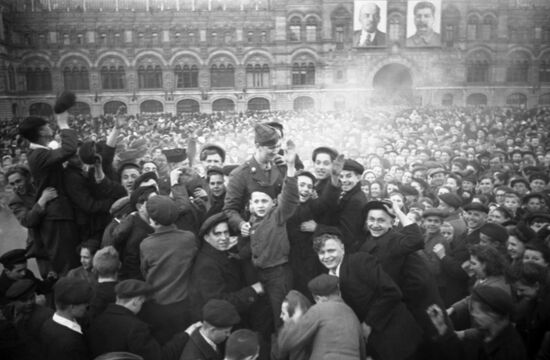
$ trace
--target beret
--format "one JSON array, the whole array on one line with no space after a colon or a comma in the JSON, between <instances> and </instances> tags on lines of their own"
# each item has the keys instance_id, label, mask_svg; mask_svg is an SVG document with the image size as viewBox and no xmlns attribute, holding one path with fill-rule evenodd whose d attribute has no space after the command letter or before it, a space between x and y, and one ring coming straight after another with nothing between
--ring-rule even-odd
<instances>
[{"instance_id":1,"label":"beret","mask_svg":"<svg viewBox=\"0 0 550 360\"><path fill-rule=\"evenodd\" d=\"M259 343L258 334L248 329L240 329L231 333L227 340L225 348L226 350L226 359L249 359L253 358L258 354L259 348Z\"/></svg>"},{"instance_id":2,"label":"beret","mask_svg":"<svg viewBox=\"0 0 550 360\"><path fill-rule=\"evenodd\" d=\"M167 162L171 163L175 163L184 161L187 157L187 154L186 149L179 148L175 148L175 149L162 150L162 153L166 156Z\"/></svg>"},{"instance_id":3,"label":"beret","mask_svg":"<svg viewBox=\"0 0 550 360\"><path fill-rule=\"evenodd\" d=\"M150 180L154 180L156 182L158 181L158 177L156 173L152 171L148 171L143 173L135 179L133 184L132 187L134 191L139 187L141 187L141 184L146 183ZM148 186L150 185L145 185Z\"/></svg>"},{"instance_id":4,"label":"beret","mask_svg":"<svg viewBox=\"0 0 550 360\"><path fill-rule=\"evenodd\" d=\"M505 243L507 241L508 237L508 233L505 227L495 223L486 223L480 227L480 233L485 235L489 237L494 241L497 241L501 243Z\"/></svg>"},{"instance_id":5,"label":"beret","mask_svg":"<svg viewBox=\"0 0 550 360\"><path fill-rule=\"evenodd\" d=\"M534 173L529 176L529 182L531 182L538 179L538 180L542 180L546 183L548 183L549 179L547 175L543 173L537 172L539 173Z\"/></svg>"},{"instance_id":6,"label":"beret","mask_svg":"<svg viewBox=\"0 0 550 360\"><path fill-rule=\"evenodd\" d=\"M26 139L30 141L36 141L30 137L32 137L36 129L48 124L46 120L40 117L33 116L29 116L23 120L19 126L19 134Z\"/></svg>"},{"instance_id":7,"label":"beret","mask_svg":"<svg viewBox=\"0 0 550 360\"><path fill-rule=\"evenodd\" d=\"M272 146L276 144L280 139L279 134L276 129L268 125L264 124L256 124L254 128L255 136L255 141L258 145L263 146Z\"/></svg>"},{"instance_id":8,"label":"beret","mask_svg":"<svg viewBox=\"0 0 550 360\"><path fill-rule=\"evenodd\" d=\"M57 99L54 105L54 113L56 114L60 114L66 111L73 106L76 102L76 95L73 93L69 91L63 91Z\"/></svg>"},{"instance_id":9,"label":"beret","mask_svg":"<svg viewBox=\"0 0 550 360\"><path fill-rule=\"evenodd\" d=\"M448 172L444 169L440 167L436 167L438 168L433 168L428 170L427 172L427 176L430 177L431 177L436 174L441 173L446 173Z\"/></svg>"},{"instance_id":10,"label":"beret","mask_svg":"<svg viewBox=\"0 0 550 360\"><path fill-rule=\"evenodd\" d=\"M430 217L431 216L435 216L440 218L443 219L449 216L449 212L445 210L436 208L430 208L423 211L422 216L424 218Z\"/></svg>"},{"instance_id":11,"label":"beret","mask_svg":"<svg viewBox=\"0 0 550 360\"><path fill-rule=\"evenodd\" d=\"M359 175L362 175L364 171L364 167L359 163L356 161L352 159L345 159L344 165L343 166L343 170L350 171L352 171Z\"/></svg>"},{"instance_id":12,"label":"beret","mask_svg":"<svg viewBox=\"0 0 550 360\"><path fill-rule=\"evenodd\" d=\"M226 153L224 149L220 146L215 144L205 144L201 150L200 155L201 160L205 160L205 155L203 159L203 152L206 150L211 150L215 151L221 156L222 162L222 163L225 162Z\"/></svg>"},{"instance_id":13,"label":"beret","mask_svg":"<svg viewBox=\"0 0 550 360\"><path fill-rule=\"evenodd\" d=\"M462 204L462 199L457 194L451 193L446 193L439 195L439 199L446 204L454 208L459 208Z\"/></svg>"},{"instance_id":14,"label":"beret","mask_svg":"<svg viewBox=\"0 0 550 360\"><path fill-rule=\"evenodd\" d=\"M28 297L29 295L33 294L36 288L36 284L34 280L28 279L21 279L14 282L8 289L5 294L6 298L10 300L24 299Z\"/></svg>"},{"instance_id":15,"label":"beret","mask_svg":"<svg viewBox=\"0 0 550 360\"><path fill-rule=\"evenodd\" d=\"M392 205L391 201L381 201L376 200L372 201L368 201L364 208L364 212L365 216L368 216L368 213L372 210L381 210L385 212L392 217L394 218L397 216L392 212L394 211L389 212L387 208L392 209Z\"/></svg>"},{"instance_id":16,"label":"beret","mask_svg":"<svg viewBox=\"0 0 550 360\"><path fill-rule=\"evenodd\" d=\"M320 153L324 153L329 155L331 158L331 160L337 159L335 158L338 157L338 152L334 149L329 147L323 146L321 147L317 147L317 148L313 150L312 156L312 160L315 161L316 156Z\"/></svg>"},{"instance_id":17,"label":"beret","mask_svg":"<svg viewBox=\"0 0 550 360\"><path fill-rule=\"evenodd\" d=\"M546 212L542 212L538 211L540 212L534 212L528 215L526 221L527 219L527 223L531 224L532 223L536 220L539 220L539 222L549 222L550 224L550 214Z\"/></svg>"},{"instance_id":18,"label":"beret","mask_svg":"<svg viewBox=\"0 0 550 360\"><path fill-rule=\"evenodd\" d=\"M93 295L93 290L86 279L63 277L58 280L54 286L54 296L55 302L70 305L78 305L88 303Z\"/></svg>"},{"instance_id":19,"label":"beret","mask_svg":"<svg viewBox=\"0 0 550 360\"><path fill-rule=\"evenodd\" d=\"M513 188L517 183L524 183L529 189L530 187L530 183L527 181L528 180L522 177L517 178L513 179L512 179L509 186Z\"/></svg>"},{"instance_id":20,"label":"beret","mask_svg":"<svg viewBox=\"0 0 550 360\"><path fill-rule=\"evenodd\" d=\"M212 167L208 167L206 174L208 176L210 176L212 174L218 174L223 176L225 175L224 171L221 167L217 166L210 166Z\"/></svg>"},{"instance_id":21,"label":"beret","mask_svg":"<svg viewBox=\"0 0 550 360\"><path fill-rule=\"evenodd\" d=\"M140 187L133 191L129 197L129 202L130 212L137 210L136 206L138 203L139 199L143 194L147 194L148 197L151 193L157 193L157 190L158 191L156 187L151 185L151 186Z\"/></svg>"},{"instance_id":22,"label":"beret","mask_svg":"<svg viewBox=\"0 0 550 360\"><path fill-rule=\"evenodd\" d=\"M141 280L133 279L129 279L119 282L115 287L115 292L117 297L126 299L139 296L147 296L153 292L152 286Z\"/></svg>"},{"instance_id":23,"label":"beret","mask_svg":"<svg viewBox=\"0 0 550 360\"><path fill-rule=\"evenodd\" d=\"M333 294L337 292L339 287L339 279L338 277L326 274L321 274L308 282L308 288L312 295L327 296Z\"/></svg>"},{"instance_id":24,"label":"beret","mask_svg":"<svg viewBox=\"0 0 550 360\"><path fill-rule=\"evenodd\" d=\"M471 202L463 207L463 210L466 211L479 211L481 212L488 213L489 210L488 207L481 203L477 202Z\"/></svg>"},{"instance_id":25,"label":"beret","mask_svg":"<svg viewBox=\"0 0 550 360\"><path fill-rule=\"evenodd\" d=\"M225 300L217 299L211 299L203 306L202 311L202 319L206 322L215 327L222 328L230 327L235 325L239 323L241 319L235 307L229 302Z\"/></svg>"},{"instance_id":26,"label":"beret","mask_svg":"<svg viewBox=\"0 0 550 360\"><path fill-rule=\"evenodd\" d=\"M471 300L482 303L489 307L493 312L503 315L510 315L514 311L514 307L513 302L511 295L502 289L494 286L480 285L481 286L476 286L472 289Z\"/></svg>"},{"instance_id":27,"label":"beret","mask_svg":"<svg viewBox=\"0 0 550 360\"><path fill-rule=\"evenodd\" d=\"M149 217L161 225L166 226L171 225L176 221L179 216L179 210L175 203L172 199L167 196L161 195L157 195L149 199L146 204L146 209L149 215Z\"/></svg>"},{"instance_id":28,"label":"beret","mask_svg":"<svg viewBox=\"0 0 550 360\"><path fill-rule=\"evenodd\" d=\"M213 228L217 225L223 222L227 222L228 221L228 217L222 212L215 214L206 219L201 226L198 234L200 239L201 239Z\"/></svg>"},{"instance_id":29,"label":"beret","mask_svg":"<svg viewBox=\"0 0 550 360\"><path fill-rule=\"evenodd\" d=\"M115 201L111 206L109 211L112 216L114 217L118 217L128 213L132 210L130 206L130 198L129 196L125 196Z\"/></svg>"},{"instance_id":30,"label":"beret","mask_svg":"<svg viewBox=\"0 0 550 360\"><path fill-rule=\"evenodd\" d=\"M0 263L5 267L10 267L16 264L19 264L27 262L26 251L25 249L14 249L5 253L1 256L0 257Z\"/></svg>"},{"instance_id":31,"label":"beret","mask_svg":"<svg viewBox=\"0 0 550 360\"><path fill-rule=\"evenodd\" d=\"M305 170L300 170L296 173L296 177L300 176L304 176L309 177L312 181L314 185L316 181L316 180L315 176L310 172Z\"/></svg>"}]
</instances>

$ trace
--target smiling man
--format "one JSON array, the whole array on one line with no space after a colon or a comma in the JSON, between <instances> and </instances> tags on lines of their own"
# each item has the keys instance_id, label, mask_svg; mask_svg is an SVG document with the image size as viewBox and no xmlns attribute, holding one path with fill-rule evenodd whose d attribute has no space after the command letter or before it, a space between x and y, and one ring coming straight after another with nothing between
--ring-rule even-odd
<instances>
[{"instance_id":1,"label":"smiling man","mask_svg":"<svg viewBox=\"0 0 550 360\"><path fill-rule=\"evenodd\" d=\"M364 336L368 338L367 343L369 348L381 358L386 359L406 359L414 353L420 341L420 335L421 331L402 301L402 296L398 287L384 271L376 258L365 252L360 252L353 254L347 254L339 232L336 228L327 228L314 239L313 246L323 266L327 269L329 274L339 278L342 298L348 306L350 306L357 316L363 327Z\"/></svg>"}]
</instances>

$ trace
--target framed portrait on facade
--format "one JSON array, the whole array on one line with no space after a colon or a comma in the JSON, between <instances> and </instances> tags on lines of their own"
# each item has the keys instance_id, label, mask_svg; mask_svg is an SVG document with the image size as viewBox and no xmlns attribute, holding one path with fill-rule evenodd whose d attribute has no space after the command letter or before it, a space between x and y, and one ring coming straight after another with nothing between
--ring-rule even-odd
<instances>
[{"instance_id":1,"label":"framed portrait on facade","mask_svg":"<svg viewBox=\"0 0 550 360\"><path fill-rule=\"evenodd\" d=\"M411 47L437 47L441 46L441 0L414 0L408 2L407 13L407 33L406 46Z\"/></svg>"},{"instance_id":2,"label":"framed portrait on facade","mask_svg":"<svg viewBox=\"0 0 550 360\"><path fill-rule=\"evenodd\" d=\"M353 46L358 48L381 47L386 46L387 16L387 1L377 1L355 0L354 5L354 21Z\"/></svg>"}]
</instances>

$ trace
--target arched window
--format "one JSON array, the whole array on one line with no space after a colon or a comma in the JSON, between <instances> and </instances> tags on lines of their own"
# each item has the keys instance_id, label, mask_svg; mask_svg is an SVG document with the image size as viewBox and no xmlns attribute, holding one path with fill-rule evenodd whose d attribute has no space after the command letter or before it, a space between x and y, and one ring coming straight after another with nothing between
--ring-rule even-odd
<instances>
[{"instance_id":1,"label":"arched window","mask_svg":"<svg viewBox=\"0 0 550 360\"><path fill-rule=\"evenodd\" d=\"M215 111L224 111L228 112L236 110L235 109L235 104L232 100L228 99L218 99L213 102L212 106L212 110Z\"/></svg>"},{"instance_id":2,"label":"arched window","mask_svg":"<svg viewBox=\"0 0 550 360\"><path fill-rule=\"evenodd\" d=\"M539 105L543 105L550 106L550 93L548 93L541 95L539 98Z\"/></svg>"},{"instance_id":3,"label":"arched window","mask_svg":"<svg viewBox=\"0 0 550 360\"><path fill-rule=\"evenodd\" d=\"M292 69L292 85L315 85L315 65L311 62L309 63L294 63Z\"/></svg>"},{"instance_id":4,"label":"arched window","mask_svg":"<svg viewBox=\"0 0 550 360\"><path fill-rule=\"evenodd\" d=\"M199 113L200 111L200 105L197 101L190 99L186 99L178 102L176 108L177 114L186 113Z\"/></svg>"},{"instance_id":5,"label":"arched window","mask_svg":"<svg viewBox=\"0 0 550 360\"><path fill-rule=\"evenodd\" d=\"M162 68L158 65L153 65L151 64L146 66L141 64L138 69L138 84L139 88L144 89L162 88Z\"/></svg>"},{"instance_id":6,"label":"arched window","mask_svg":"<svg viewBox=\"0 0 550 360\"><path fill-rule=\"evenodd\" d=\"M482 106L487 105L487 96L483 94L479 93L476 93L469 95L466 100L466 104L469 106Z\"/></svg>"},{"instance_id":7,"label":"arched window","mask_svg":"<svg viewBox=\"0 0 550 360\"><path fill-rule=\"evenodd\" d=\"M542 82L550 82L550 57L548 57L548 58L541 61L539 67L539 81Z\"/></svg>"},{"instance_id":8,"label":"arched window","mask_svg":"<svg viewBox=\"0 0 550 360\"><path fill-rule=\"evenodd\" d=\"M50 69L47 67L29 67L25 69L25 75L27 87L27 91L52 91L52 82Z\"/></svg>"},{"instance_id":9,"label":"arched window","mask_svg":"<svg viewBox=\"0 0 550 360\"><path fill-rule=\"evenodd\" d=\"M147 100L140 104L140 112L145 113L162 113L164 108L162 103L160 101L156 100Z\"/></svg>"},{"instance_id":10,"label":"arched window","mask_svg":"<svg viewBox=\"0 0 550 360\"><path fill-rule=\"evenodd\" d=\"M91 114L91 110L89 105L87 103L81 102L76 102L67 112L73 115L82 115Z\"/></svg>"},{"instance_id":11,"label":"arched window","mask_svg":"<svg viewBox=\"0 0 550 360\"><path fill-rule=\"evenodd\" d=\"M515 106L519 106L526 105L527 103L527 96L521 93L514 93L510 95L509 95L506 100L507 105Z\"/></svg>"},{"instance_id":12,"label":"arched window","mask_svg":"<svg viewBox=\"0 0 550 360\"><path fill-rule=\"evenodd\" d=\"M472 41L477 40L479 36L479 28L480 22L479 18L475 15L471 15L468 17L467 32L467 40Z\"/></svg>"},{"instance_id":13,"label":"arched window","mask_svg":"<svg viewBox=\"0 0 550 360\"><path fill-rule=\"evenodd\" d=\"M230 87L234 87L235 81L235 75L234 77L235 70L232 64L219 63L221 64L213 64L210 69L211 77L211 87L223 88Z\"/></svg>"},{"instance_id":14,"label":"arched window","mask_svg":"<svg viewBox=\"0 0 550 360\"><path fill-rule=\"evenodd\" d=\"M104 114L116 114L121 106L126 106L126 104L120 101L110 101L104 104Z\"/></svg>"},{"instance_id":15,"label":"arched window","mask_svg":"<svg viewBox=\"0 0 550 360\"><path fill-rule=\"evenodd\" d=\"M176 88L194 88L198 87L198 77L199 71L197 65L194 64L190 66L191 65L186 64L182 66L179 63L175 68L174 72L176 77Z\"/></svg>"},{"instance_id":16,"label":"arched window","mask_svg":"<svg viewBox=\"0 0 550 360\"><path fill-rule=\"evenodd\" d=\"M101 66L100 70L102 89L109 90L120 90L125 89L126 84L125 67L123 66L121 61L111 59L110 61L106 61L104 65Z\"/></svg>"},{"instance_id":17,"label":"arched window","mask_svg":"<svg viewBox=\"0 0 550 360\"><path fill-rule=\"evenodd\" d=\"M466 63L466 81L469 83L480 83L489 82L489 78L490 60L487 54L479 51L468 56Z\"/></svg>"},{"instance_id":18,"label":"arched window","mask_svg":"<svg viewBox=\"0 0 550 360\"><path fill-rule=\"evenodd\" d=\"M296 111L310 110L314 108L314 101L311 97L307 96L300 96L295 99L293 105L293 109Z\"/></svg>"},{"instance_id":19,"label":"arched window","mask_svg":"<svg viewBox=\"0 0 550 360\"><path fill-rule=\"evenodd\" d=\"M309 42L313 42L317 41L317 21L315 17L311 16L306 20L306 41Z\"/></svg>"},{"instance_id":20,"label":"arched window","mask_svg":"<svg viewBox=\"0 0 550 360\"><path fill-rule=\"evenodd\" d=\"M517 52L512 54L508 61L508 65L506 71L506 82L527 82L529 73L530 63L529 58L524 54Z\"/></svg>"},{"instance_id":21,"label":"arched window","mask_svg":"<svg viewBox=\"0 0 550 360\"><path fill-rule=\"evenodd\" d=\"M456 7L451 5L445 8L442 13L442 38L446 46L451 47L458 38L459 34L459 29L461 21L461 17L460 12Z\"/></svg>"},{"instance_id":22,"label":"arched window","mask_svg":"<svg viewBox=\"0 0 550 360\"><path fill-rule=\"evenodd\" d=\"M481 36L482 40L490 40L494 38L495 37L496 29L496 20L493 16L489 15L488 15L484 17L481 32Z\"/></svg>"},{"instance_id":23,"label":"arched window","mask_svg":"<svg viewBox=\"0 0 550 360\"><path fill-rule=\"evenodd\" d=\"M270 83L270 69L268 64L264 62L265 60L261 58L253 58L250 63L246 64L246 84L247 88L262 88L269 87Z\"/></svg>"},{"instance_id":24,"label":"arched window","mask_svg":"<svg viewBox=\"0 0 550 360\"><path fill-rule=\"evenodd\" d=\"M270 109L270 103L267 99L263 98L254 98L248 101L248 111L269 111Z\"/></svg>"},{"instance_id":25,"label":"arched window","mask_svg":"<svg viewBox=\"0 0 550 360\"><path fill-rule=\"evenodd\" d=\"M16 89L15 74L15 70L13 66L13 65L10 64L8 68L8 89L11 91L15 91Z\"/></svg>"},{"instance_id":26,"label":"arched window","mask_svg":"<svg viewBox=\"0 0 550 360\"><path fill-rule=\"evenodd\" d=\"M350 32L351 19L351 15L349 11L345 8L341 6L334 10L331 15L332 33L332 37L336 43L336 46L339 50L344 48L344 44Z\"/></svg>"},{"instance_id":27,"label":"arched window","mask_svg":"<svg viewBox=\"0 0 550 360\"><path fill-rule=\"evenodd\" d=\"M53 115L53 111L52 106L46 103L34 103L30 105L29 110L29 114L32 116L40 116L48 118L49 117Z\"/></svg>"},{"instance_id":28,"label":"arched window","mask_svg":"<svg viewBox=\"0 0 550 360\"><path fill-rule=\"evenodd\" d=\"M451 94L444 94L442 98L442 105L445 106L452 106L453 104L453 95Z\"/></svg>"},{"instance_id":29,"label":"arched window","mask_svg":"<svg viewBox=\"0 0 550 360\"><path fill-rule=\"evenodd\" d=\"M90 90L89 81L89 76L88 69L84 66L79 67L75 66L71 67L67 66L63 69L64 85L65 89L72 90Z\"/></svg>"},{"instance_id":30,"label":"arched window","mask_svg":"<svg viewBox=\"0 0 550 360\"><path fill-rule=\"evenodd\" d=\"M301 19L296 16L290 19L288 31L289 31L289 41L293 41L297 42L301 41Z\"/></svg>"}]
</instances>

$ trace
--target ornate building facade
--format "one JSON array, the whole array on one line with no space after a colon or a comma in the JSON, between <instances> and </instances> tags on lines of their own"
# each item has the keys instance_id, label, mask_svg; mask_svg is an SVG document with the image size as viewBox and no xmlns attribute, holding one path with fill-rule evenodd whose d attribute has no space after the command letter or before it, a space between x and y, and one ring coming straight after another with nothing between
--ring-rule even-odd
<instances>
[{"instance_id":1,"label":"ornate building facade","mask_svg":"<svg viewBox=\"0 0 550 360\"><path fill-rule=\"evenodd\" d=\"M130 113L147 112L192 112L301 109L312 107L322 110L335 110L380 104L406 104L444 106L468 104L550 106L550 0L441 0L441 47L411 48L406 46L407 0L387 0L386 13L387 47L357 48L353 45L354 0L4 0L0 2L3 23L0 30L0 117L51 114L54 97L63 89L70 89L77 93L79 102L75 111L95 115L114 112L123 103Z\"/></svg>"}]
</instances>

